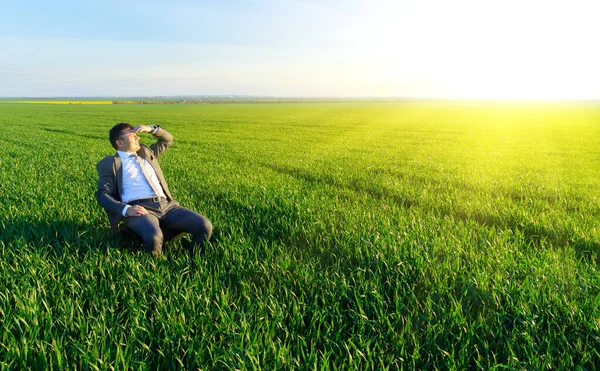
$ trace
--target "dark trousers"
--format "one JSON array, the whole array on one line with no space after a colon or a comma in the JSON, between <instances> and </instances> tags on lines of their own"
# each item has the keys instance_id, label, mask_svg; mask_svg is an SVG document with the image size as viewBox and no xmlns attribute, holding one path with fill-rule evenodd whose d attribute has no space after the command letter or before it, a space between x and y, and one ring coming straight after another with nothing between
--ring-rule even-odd
<instances>
[{"instance_id":1,"label":"dark trousers","mask_svg":"<svg viewBox=\"0 0 600 371\"><path fill-rule=\"evenodd\" d=\"M162 253L163 242L172 238L182 233L190 233L192 236L189 251L192 255L198 252L203 252L204 244L210 237L212 233L212 224L206 217L191 210L183 207L173 200L156 202L140 203L138 205L143 206L148 211L148 215L128 217L124 218L124 225L142 239L143 243L143 250L159 257Z\"/></svg>"}]
</instances>

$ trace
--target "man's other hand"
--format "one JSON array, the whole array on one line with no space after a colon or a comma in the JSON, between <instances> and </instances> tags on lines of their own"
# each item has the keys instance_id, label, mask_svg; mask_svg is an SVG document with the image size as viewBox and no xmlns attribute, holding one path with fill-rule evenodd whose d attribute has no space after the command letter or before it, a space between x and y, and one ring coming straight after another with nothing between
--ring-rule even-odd
<instances>
[{"instance_id":1,"label":"man's other hand","mask_svg":"<svg viewBox=\"0 0 600 371\"><path fill-rule=\"evenodd\" d=\"M128 208L126 214L128 217L137 216L143 216L148 214L147 210L143 207L138 205L134 205L134 206Z\"/></svg>"}]
</instances>

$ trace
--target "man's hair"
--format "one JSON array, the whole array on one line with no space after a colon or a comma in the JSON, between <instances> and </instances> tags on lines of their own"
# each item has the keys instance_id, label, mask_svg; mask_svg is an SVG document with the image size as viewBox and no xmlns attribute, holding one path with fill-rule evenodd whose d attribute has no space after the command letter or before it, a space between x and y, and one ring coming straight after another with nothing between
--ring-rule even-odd
<instances>
[{"instance_id":1,"label":"man's hair","mask_svg":"<svg viewBox=\"0 0 600 371\"><path fill-rule=\"evenodd\" d=\"M121 136L123 131L127 131L133 129L133 126L128 123L124 122L121 122L112 127L109 132L109 140L112 146L116 149L118 149L116 142Z\"/></svg>"}]
</instances>

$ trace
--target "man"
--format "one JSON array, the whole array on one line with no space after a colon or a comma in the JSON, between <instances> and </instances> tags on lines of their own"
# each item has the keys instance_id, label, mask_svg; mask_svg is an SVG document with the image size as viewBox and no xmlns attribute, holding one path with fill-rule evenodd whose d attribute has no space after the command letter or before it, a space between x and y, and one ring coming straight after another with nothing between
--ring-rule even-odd
<instances>
[{"instance_id":1,"label":"man","mask_svg":"<svg viewBox=\"0 0 600 371\"><path fill-rule=\"evenodd\" d=\"M115 155L103 158L96 166L99 176L96 194L97 201L106 210L112 230L130 230L142 239L144 251L160 256L162 252L163 241L182 233L190 233L192 237L189 252L193 256L196 251L202 252L205 241L210 238L212 231L212 224L207 218L191 210L180 206L172 197L157 159L173 143L173 136L157 125L134 127L127 123L119 123L109 130L109 139L112 145L117 151ZM158 138L157 142L150 146L140 145L138 133L148 133Z\"/></svg>"}]
</instances>

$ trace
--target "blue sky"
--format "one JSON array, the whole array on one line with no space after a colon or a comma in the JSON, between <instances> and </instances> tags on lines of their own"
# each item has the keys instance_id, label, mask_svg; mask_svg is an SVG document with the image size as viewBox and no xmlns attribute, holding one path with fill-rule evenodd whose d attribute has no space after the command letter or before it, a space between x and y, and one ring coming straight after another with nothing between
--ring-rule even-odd
<instances>
[{"instance_id":1,"label":"blue sky","mask_svg":"<svg viewBox=\"0 0 600 371\"><path fill-rule=\"evenodd\" d=\"M600 53L596 47L600 24L596 19L600 6L596 0L543 1L533 0L478 1L472 0L441 1L363 0L245 0L210 2L185 0L162 1L27 1L3 3L0 15L0 97L77 96L192 95L223 94L306 97L414 97L548 99L600 99Z\"/></svg>"}]
</instances>

